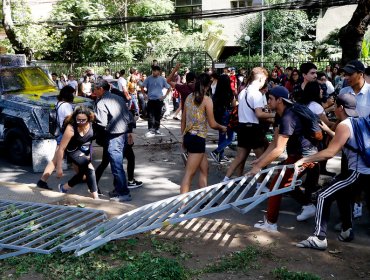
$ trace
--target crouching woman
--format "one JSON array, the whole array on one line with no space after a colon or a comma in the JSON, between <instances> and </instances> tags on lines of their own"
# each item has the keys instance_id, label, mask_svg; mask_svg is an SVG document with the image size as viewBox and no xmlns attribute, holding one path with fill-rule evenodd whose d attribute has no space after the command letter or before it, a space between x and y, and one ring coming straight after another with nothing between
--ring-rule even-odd
<instances>
[{"instance_id":1,"label":"crouching woman","mask_svg":"<svg viewBox=\"0 0 370 280\"><path fill-rule=\"evenodd\" d=\"M66 126L57 154L57 177L60 178L63 176L62 164L64 152L67 156L78 168L78 173L71 178L67 183L59 184L58 188L60 192L66 193L75 185L82 182L85 176L88 187L91 194L94 199L98 199L97 183L96 182L95 171L91 161L90 149L94 134L93 133L92 122L94 121L95 117L94 113L88 108L84 106L77 106L72 115L68 116L65 121Z\"/></svg>"}]
</instances>

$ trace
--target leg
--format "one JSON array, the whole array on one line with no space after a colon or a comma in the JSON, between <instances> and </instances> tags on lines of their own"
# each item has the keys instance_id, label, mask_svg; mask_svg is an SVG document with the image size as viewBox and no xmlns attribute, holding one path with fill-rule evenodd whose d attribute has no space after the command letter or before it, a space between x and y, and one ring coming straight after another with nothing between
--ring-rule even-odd
<instances>
[{"instance_id":1,"label":"leg","mask_svg":"<svg viewBox=\"0 0 370 280\"><path fill-rule=\"evenodd\" d=\"M98 167L96 169L95 173L97 184L98 184L104 171L108 165L109 163L108 142L107 144L103 146L103 149L102 160Z\"/></svg>"},{"instance_id":2,"label":"leg","mask_svg":"<svg viewBox=\"0 0 370 280\"><path fill-rule=\"evenodd\" d=\"M148 124L148 128L149 130L154 129L155 119L155 101L153 100L149 100L147 106Z\"/></svg>"},{"instance_id":3,"label":"leg","mask_svg":"<svg viewBox=\"0 0 370 280\"><path fill-rule=\"evenodd\" d=\"M180 193L182 194L190 191L190 188L192 180L196 172L200 166L203 159L204 155L203 153L189 153L188 158L185 169L185 174L182 180L180 189Z\"/></svg>"},{"instance_id":4,"label":"leg","mask_svg":"<svg viewBox=\"0 0 370 280\"><path fill-rule=\"evenodd\" d=\"M198 182L199 188L202 188L207 186L208 178L208 160L206 155L204 154L200 165L200 169L199 180Z\"/></svg>"},{"instance_id":5,"label":"leg","mask_svg":"<svg viewBox=\"0 0 370 280\"><path fill-rule=\"evenodd\" d=\"M132 147L133 145L134 144L130 145L126 143L125 147L124 156L126 158L127 162L127 175L128 181L133 181L134 179L135 160L135 157L134 152Z\"/></svg>"},{"instance_id":6,"label":"leg","mask_svg":"<svg viewBox=\"0 0 370 280\"><path fill-rule=\"evenodd\" d=\"M154 111L154 122L153 127L155 130L159 130L160 125L161 113L162 108L164 105L163 101L157 100L155 100Z\"/></svg>"},{"instance_id":7,"label":"leg","mask_svg":"<svg viewBox=\"0 0 370 280\"><path fill-rule=\"evenodd\" d=\"M338 205L341 215L341 219L343 223L347 226L352 226L352 216L350 204L350 200L351 198L346 195L347 197L343 198L343 193L341 196L341 192L357 181L359 177L359 173L350 170L345 174L340 174L335 182L321 193L318 198L317 204L317 208L315 220L315 228L314 235L320 238L326 238L327 227L327 223L329 219L330 213L330 207L332 202L339 196Z\"/></svg>"},{"instance_id":8,"label":"leg","mask_svg":"<svg viewBox=\"0 0 370 280\"><path fill-rule=\"evenodd\" d=\"M95 171L93 166L90 162L86 171L86 179L87 185L91 194L94 199L98 199L98 190L97 183L95 175Z\"/></svg>"},{"instance_id":9,"label":"leg","mask_svg":"<svg viewBox=\"0 0 370 280\"><path fill-rule=\"evenodd\" d=\"M248 149L241 147L237 147L237 154L235 158L230 165L227 171L226 175L227 177L231 177L233 174L236 168L239 167L240 164L246 160L250 152L250 149Z\"/></svg>"},{"instance_id":10,"label":"leg","mask_svg":"<svg viewBox=\"0 0 370 280\"><path fill-rule=\"evenodd\" d=\"M125 144L125 134L117 135L113 136L109 139L108 150L111 168L114 179L114 187L118 195L128 195L130 192L127 186L126 174L123 168L123 157Z\"/></svg>"}]
</instances>

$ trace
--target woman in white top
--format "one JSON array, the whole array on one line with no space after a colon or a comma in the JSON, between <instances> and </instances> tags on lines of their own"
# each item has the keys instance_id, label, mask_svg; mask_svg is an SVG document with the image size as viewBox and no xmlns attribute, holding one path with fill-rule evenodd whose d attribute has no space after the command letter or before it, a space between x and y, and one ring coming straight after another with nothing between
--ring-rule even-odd
<instances>
[{"instance_id":1,"label":"woman in white top","mask_svg":"<svg viewBox=\"0 0 370 280\"><path fill-rule=\"evenodd\" d=\"M92 86L90 81L90 77L86 75L85 77L84 75L83 82L81 84L81 90L84 97L88 97L91 96L92 91L91 93Z\"/></svg>"},{"instance_id":2,"label":"woman in white top","mask_svg":"<svg viewBox=\"0 0 370 280\"><path fill-rule=\"evenodd\" d=\"M50 189L47 183L47 181L51 174L54 170L56 165L56 153L59 147L59 145L63 135L63 126L65 118L73 113L72 103L73 103L75 91L73 87L69 86L64 86L61 90L57 98L58 100L55 105L57 122L58 125L57 130L57 146L54 157L48 164L45 168L43 174L37 184L38 187L46 189Z\"/></svg>"},{"instance_id":3,"label":"woman in white top","mask_svg":"<svg viewBox=\"0 0 370 280\"><path fill-rule=\"evenodd\" d=\"M237 153L236 157L230 165L225 176L224 181L228 181L236 170L237 176L241 176L243 173L245 162L251 150L253 149L258 159L259 155L262 155L268 143L265 137L265 133L259 123L259 118L266 119L273 118L276 114L264 112L263 96L260 90L265 84L268 74L267 69L260 67L254 67L251 72L247 82L247 87L239 93L238 99L239 103L238 108L238 112L239 124L237 133L238 139Z\"/></svg>"},{"instance_id":4,"label":"woman in white top","mask_svg":"<svg viewBox=\"0 0 370 280\"><path fill-rule=\"evenodd\" d=\"M300 103L307 106L312 112L318 116L322 122L326 124L329 128L333 128L335 124L328 119L325 111L322 105L321 105L323 89L322 91L320 84L316 81L312 81L307 83L302 94L302 98L300 99ZM326 165L327 161L322 161L320 164L320 174L325 175L331 176L335 176L335 173L326 170ZM327 147L327 138L326 136L319 146L320 151L321 150Z\"/></svg>"}]
</instances>

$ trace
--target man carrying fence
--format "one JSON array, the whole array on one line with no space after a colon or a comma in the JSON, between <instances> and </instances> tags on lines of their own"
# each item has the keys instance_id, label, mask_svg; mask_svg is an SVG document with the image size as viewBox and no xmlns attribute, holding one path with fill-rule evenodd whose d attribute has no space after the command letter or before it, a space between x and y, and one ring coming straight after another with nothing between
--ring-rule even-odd
<instances>
[{"instance_id":1,"label":"man carrying fence","mask_svg":"<svg viewBox=\"0 0 370 280\"><path fill-rule=\"evenodd\" d=\"M268 104L271 109L276 111L274 140L270 144L264 153L256 160L252 162L253 166L252 170L246 176L253 176L282 154L286 147L288 158L281 164L293 164L304 156L308 156L317 153L317 148L314 139L308 136L303 120L293 109L292 101L288 99L289 93L285 87L277 86L272 89L269 96ZM304 164L305 172L308 172L305 184L306 190L304 194L298 187L294 189L291 194L302 206L302 210L301 214L297 216L297 220L302 221L314 216L316 209L311 200L310 190L317 186L319 175L319 169L318 164L310 163ZM277 232L277 225L282 195L277 195L269 198L267 212L266 216L263 221L258 222L254 226L262 230L270 232ZM280 189L289 185L293 175L293 170L287 170L280 184ZM274 186L278 177L277 175L270 185L270 191ZM303 172L298 176L303 176Z\"/></svg>"},{"instance_id":2,"label":"man carrying fence","mask_svg":"<svg viewBox=\"0 0 370 280\"><path fill-rule=\"evenodd\" d=\"M333 201L337 201L342 223L342 230L338 237L338 241L347 242L352 241L354 237L352 229L352 216L351 199L356 191L360 188L368 185L370 178L370 167L366 165L362 157L355 150L359 148L356 141L354 129L350 117L357 117L356 104L356 97L349 93L343 93L338 96L336 100L335 111L337 118L341 121L336 128L335 133L323 124L322 128L333 137L327 148L316 154L303 158L296 162L296 167L311 162L316 162L326 160L332 158L342 149L348 160L348 168L341 172L335 179L328 188L324 189L318 196L317 208L315 222L316 224L314 234L301 242L297 243L297 247L324 250L328 247L326 238L327 226L330 213L330 208ZM370 205L369 188L364 187L367 199L367 204Z\"/></svg>"}]
</instances>

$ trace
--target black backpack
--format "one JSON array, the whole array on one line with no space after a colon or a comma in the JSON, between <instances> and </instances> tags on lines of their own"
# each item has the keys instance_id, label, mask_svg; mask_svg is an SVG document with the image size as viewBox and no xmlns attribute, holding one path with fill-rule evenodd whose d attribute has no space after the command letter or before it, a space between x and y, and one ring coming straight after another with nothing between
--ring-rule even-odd
<instances>
[{"instance_id":1,"label":"black backpack","mask_svg":"<svg viewBox=\"0 0 370 280\"><path fill-rule=\"evenodd\" d=\"M319 141L323 140L323 134L322 130L319 125L320 120L319 116L315 114L306 106L298 103L294 103L290 109L294 113L298 116L301 121L303 129L304 136L306 136L313 144L317 144Z\"/></svg>"}]
</instances>

